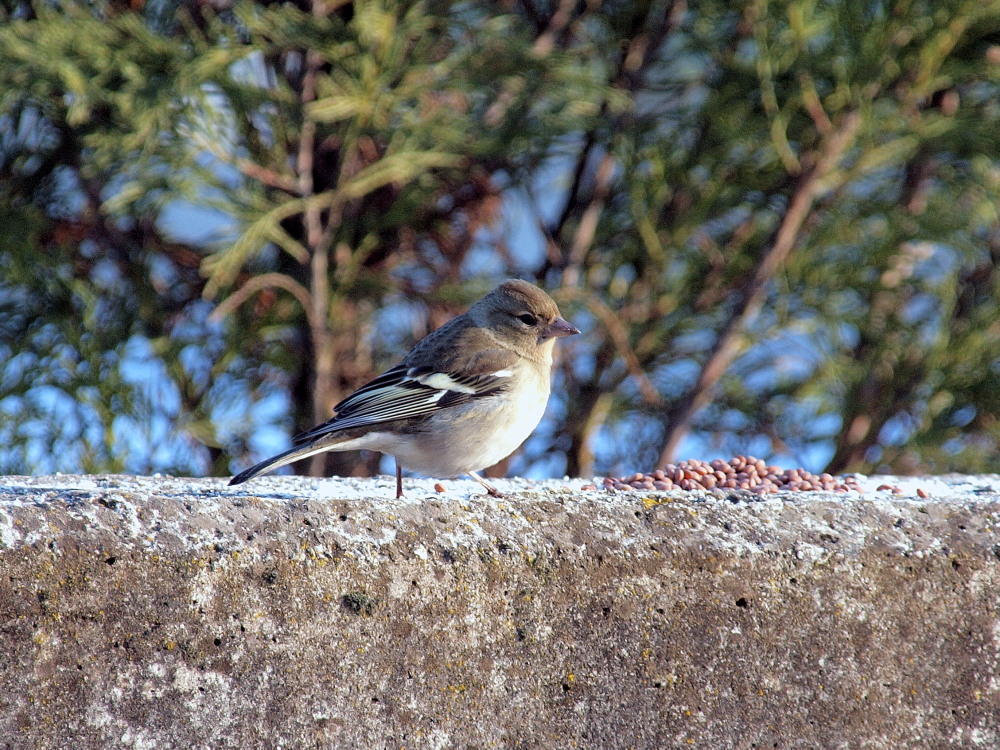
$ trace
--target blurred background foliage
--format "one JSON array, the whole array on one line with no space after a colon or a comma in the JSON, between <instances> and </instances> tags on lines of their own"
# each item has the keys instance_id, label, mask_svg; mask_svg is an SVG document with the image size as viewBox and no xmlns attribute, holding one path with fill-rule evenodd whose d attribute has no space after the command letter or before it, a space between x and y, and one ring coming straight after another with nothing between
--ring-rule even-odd
<instances>
[{"instance_id":1,"label":"blurred background foliage","mask_svg":"<svg viewBox=\"0 0 1000 750\"><path fill-rule=\"evenodd\" d=\"M328 418L333 405L502 278L519 276L547 287L584 334L564 343L548 418L511 463L493 472L585 475L645 470L668 460L745 453L831 472L1000 472L1000 0L554 2L121 0L62 2L1 0L0 42L0 472L115 471L224 475L286 445L291 434ZM330 454L297 465L298 472L364 474L378 471L378 455Z\"/></svg>"}]
</instances>

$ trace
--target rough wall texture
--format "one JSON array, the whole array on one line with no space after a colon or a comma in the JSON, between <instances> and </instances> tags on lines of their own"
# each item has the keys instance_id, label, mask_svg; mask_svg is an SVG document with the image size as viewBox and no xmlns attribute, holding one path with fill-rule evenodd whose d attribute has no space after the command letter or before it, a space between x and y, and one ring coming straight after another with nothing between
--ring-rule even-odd
<instances>
[{"instance_id":1,"label":"rough wall texture","mask_svg":"<svg viewBox=\"0 0 1000 750\"><path fill-rule=\"evenodd\" d=\"M1000 748L1000 478L990 477L946 497L783 495L762 502L680 492L651 495L580 491L580 483L505 484L511 495L500 501L474 496L471 483L437 496L425 482L404 501L389 500L391 483L269 478L236 492L217 480L117 477L0 478L0 748L723 748Z\"/></svg>"}]
</instances>

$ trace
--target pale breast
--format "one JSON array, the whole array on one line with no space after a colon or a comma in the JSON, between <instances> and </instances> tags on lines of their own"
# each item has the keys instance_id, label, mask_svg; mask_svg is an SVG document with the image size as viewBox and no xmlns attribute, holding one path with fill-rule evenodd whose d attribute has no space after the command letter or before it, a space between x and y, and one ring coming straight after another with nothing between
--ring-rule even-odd
<instances>
[{"instance_id":1,"label":"pale breast","mask_svg":"<svg viewBox=\"0 0 1000 750\"><path fill-rule=\"evenodd\" d=\"M538 425L545 411L550 390L548 377L543 379L535 377L533 369L526 387L519 389L519 396L512 398L508 398L503 406L495 411L496 427L491 438L483 442L478 467L472 467L473 472L494 465L514 452L528 437Z\"/></svg>"},{"instance_id":2,"label":"pale breast","mask_svg":"<svg viewBox=\"0 0 1000 750\"><path fill-rule=\"evenodd\" d=\"M545 410L550 390L547 374L543 379L535 368L526 368L509 377L518 378L503 393L444 410L434 415L419 432L404 435L371 434L362 439L366 447L392 455L406 468L431 476L452 477L492 466L505 458L518 448L537 426Z\"/></svg>"}]
</instances>

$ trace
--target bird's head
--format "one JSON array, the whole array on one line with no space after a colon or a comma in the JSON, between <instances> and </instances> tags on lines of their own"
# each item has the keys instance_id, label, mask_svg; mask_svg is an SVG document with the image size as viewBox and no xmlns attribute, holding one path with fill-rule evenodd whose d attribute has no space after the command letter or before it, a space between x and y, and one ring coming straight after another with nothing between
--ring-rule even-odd
<instances>
[{"instance_id":1,"label":"bird's head","mask_svg":"<svg viewBox=\"0 0 1000 750\"><path fill-rule=\"evenodd\" d=\"M488 327L498 336L518 348L526 350L543 345L557 338L581 333L577 328L562 318L557 305L546 292L534 285L522 280L509 280L502 283L478 302L470 312L478 319L479 324Z\"/></svg>"}]
</instances>

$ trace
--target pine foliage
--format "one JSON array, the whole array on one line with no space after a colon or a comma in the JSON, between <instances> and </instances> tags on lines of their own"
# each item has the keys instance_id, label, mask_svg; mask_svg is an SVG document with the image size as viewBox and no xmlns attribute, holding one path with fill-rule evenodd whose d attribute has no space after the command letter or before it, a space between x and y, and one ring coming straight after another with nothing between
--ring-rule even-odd
<instances>
[{"instance_id":1,"label":"pine foliage","mask_svg":"<svg viewBox=\"0 0 1000 750\"><path fill-rule=\"evenodd\" d=\"M5 2L0 10L0 451L0 472L117 471L225 474L329 414L330 407L500 278L519 275L547 286L584 333L565 348L551 414L515 462L514 470L578 474L634 470L692 455L750 453L833 471L1000 471L1000 1L814 2L810 0L635 3L329 2L142 3L100 2ZM299 469L355 474L378 470L372 456L328 456Z\"/></svg>"}]
</instances>

